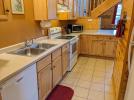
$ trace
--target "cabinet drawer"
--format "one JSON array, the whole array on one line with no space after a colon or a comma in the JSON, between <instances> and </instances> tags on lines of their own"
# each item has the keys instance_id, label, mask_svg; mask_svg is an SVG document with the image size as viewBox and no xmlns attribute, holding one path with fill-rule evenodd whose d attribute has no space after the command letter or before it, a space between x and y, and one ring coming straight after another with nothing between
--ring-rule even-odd
<instances>
[{"instance_id":1,"label":"cabinet drawer","mask_svg":"<svg viewBox=\"0 0 134 100\"><path fill-rule=\"evenodd\" d=\"M58 49L52 53L52 60L56 59L58 56L61 56L61 49L62 48Z\"/></svg>"},{"instance_id":2,"label":"cabinet drawer","mask_svg":"<svg viewBox=\"0 0 134 100\"><path fill-rule=\"evenodd\" d=\"M51 63L51 55L49 55L45 57L44 58L37 62L37 68L38 72Z\"/></svg>"},{"instance_id":3,"label":"cabinet drawer","mask_svg":"<svg viewBox=\"0 0 134 100\"><path fill-rule=\"evenodd\" d=\"M62 52L63 52L69 49L69 44L65 44L62 48Z\"/></svg>"}]
</instances>

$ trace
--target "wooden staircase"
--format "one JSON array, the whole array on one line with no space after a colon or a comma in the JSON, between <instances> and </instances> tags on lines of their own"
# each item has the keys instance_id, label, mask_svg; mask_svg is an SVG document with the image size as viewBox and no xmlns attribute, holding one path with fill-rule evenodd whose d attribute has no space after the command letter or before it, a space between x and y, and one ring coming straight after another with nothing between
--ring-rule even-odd
<instances>
[{"instance_id":1,"label":"wooden staircase","mask_svg":"<svg viewBox=\"0 0 134 100\"><path fill-rule=\"evenodd\" d=\"M90 2L91 6L91 16L92 18L96 18L100 16L102 14L108 10L112 7L118 4L121 0L91 0L91 4Z\"/></svg>"}]
</instances>

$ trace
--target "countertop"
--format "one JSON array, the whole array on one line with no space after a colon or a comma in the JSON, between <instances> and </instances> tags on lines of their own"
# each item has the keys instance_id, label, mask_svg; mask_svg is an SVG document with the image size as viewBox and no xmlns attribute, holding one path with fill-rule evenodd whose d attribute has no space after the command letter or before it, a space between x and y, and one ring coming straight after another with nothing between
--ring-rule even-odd
<instances>
[{"instance_id":1,"label":"countertop","mask_svg":"<svg viewBox=\"0 0 134 100\"><path fill-rule=\"evenodd\" d=\"M88 35L98 35L111 36L115 36L116 34L116 30L84 30L84 31L79 33L75 33L67 34L69 37L69 35L76 36L83 35L81 34Z\"/></svg>"},{"instance_id":2,"label":"countertop","mask_svg":"<svg viewBox=\"0 0 134 100\"><path fill-rule=\"evenodd\" d=\"M27 56L23 56L12 54L4 53L0 54L0 85L4 84L6 81L7 80L11 78L12 77L26 68L40 60L42 58L53 52L55 50L65 44L69 42L68 40L56 39L50 40L52 39L49 39L45 40L37 41L40 43L44 43L57 44L57 45L53 47L48 50L37 56L30 56L32 57Z\"/></svg>"}]
</instances>

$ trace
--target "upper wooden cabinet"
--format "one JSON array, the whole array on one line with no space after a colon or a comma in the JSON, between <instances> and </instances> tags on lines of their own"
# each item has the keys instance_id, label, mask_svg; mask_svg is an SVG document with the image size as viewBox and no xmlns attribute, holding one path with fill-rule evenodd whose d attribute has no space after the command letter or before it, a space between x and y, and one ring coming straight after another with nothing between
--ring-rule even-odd
<instances>
[{"instance_id":1,"label":"upper wooden cabinet","mask_svg":"<svg viewBox=\"0 0 134 100\"><path fill-rule=\"evenodd\" d=\"M47 20L56 19L57 17L57 0L33 0L34 8L34 14L35 20Z\"/></svg>"},{"instance_id":2,"label":"upper wooden cabinet","mask_svg":"<svg viewBox=\"0 0 134 100\"><path fill-rule=\"evenodd\" d=\"M61 5L60 9L61 8L60 10L63 9L61 10L63 11L59 11L58 9L57 13L59 21L60 20L76 20L78 16L77 6L78 4L78 0L70 0L66 0L66 3L68 1L68 5L63 5L65 6ZM58 6L60 6L59 3ZM65 9L66 9L66 10L65 11Z\"/></svg>"}]
</instances>

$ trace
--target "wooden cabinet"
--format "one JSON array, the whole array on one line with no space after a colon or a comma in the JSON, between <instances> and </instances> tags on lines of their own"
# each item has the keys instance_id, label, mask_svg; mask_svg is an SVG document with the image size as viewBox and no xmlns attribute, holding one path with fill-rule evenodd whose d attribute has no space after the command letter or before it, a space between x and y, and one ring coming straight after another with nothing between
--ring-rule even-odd
<instances>
[{"instance_id":1,"label":"wooden cabinet","mask_svg":"<svg viewBox=\"0 0 134 100\"><path fill-rule=\"evenodd\" d=\"M52 63L53 71L53 87L54 87L59 83L62 78L62 67L61 60L61 56L57 57Z\"/></svg>"},{"instance_id":2,"label":"wooden cabinet","mask_svg":"<svg viewBox=\"0 0 134 100\"><path fill-rule=\"evenodd\" d=\"M62 78L62 65L61 58L62 60L61 55L61 49L57 49L56 51L52 53L52 64L53 78L53 87L55 87L59 82Z\"/></svg>"},{"instance_id":3,"label":"wooden cabinet","mask_svg":"<svg viewBox=\"0 0 134 100\"><path fill-rule=\"evenodd\" d=\"M52 72L51 59L51 55L49 55L45 57L39 61L37 63L38 79L38 83L39 91L39 96L40 100L45 100L45 99L51 91L52 89Z\"/></svg>"},{"instance_id":4,"label":"wooden cabinet","mask_svg":"<svg viewBox=\"0 0 134 100\"><path fill-rule=\"evenodd\" d=\"M56 19L57 17L57 0L33 0L34 10L34 14L35 20L41 20Z\"/></svg>"},{"instance_id":5,"label":"wooden cabinet","mask_svg":"<svg viewBox=\"0 0 134 100\"><path fill-rule=\"evenodd\" d=\"M45 99L51 91L52 89L52 67L50 63L49 65L44 68L38 73L39 87L39 96L40 100L45 100Z\"/></svg>"},{"instance_id":6,"label":"wooden cabinet","mask_svg":"<svg viewBox=\"0 0 134 100\"><path fill-rule=\"evenodd\" d=\"M67 71L67 69L69 65L69 44L67 44L63 46L62 49L62 68L63 66L62 71L62 75L64 76Z\"/></svg>"},{"instance_id":7,"label":"wooden cabinet","mask_svg":"<svg viewBox=\"0 0 134 100\"><path fill-rule=\"evenodd\" d=\"M96 56L111 57L115 57L116 44L117 42L114 37L104 36L99 36L85 35L81 35L80 38L80 54L92 55Z\"/></svg>"},{"instance_id":8,"label":"wooden cabinet","mask_svg":"<svg viewBox=\"0 0 134 100\"><path fill-rule=\"evenodd\" d=\"M69 18L69 12L57 12L58 18L60 20L68 20Z\"/></svg>"},{"instance_id":9,"label":"wooden cabinet","mask_svg":"<svg viewBox=\"0 0 134 100\"><path fill-rule=\"evenodd\" d=\"M116 42L114 41L106 40L104 43L105 48L104 49L104 56L109 57L115 57L116 46Z\"/></svg>"},{"instance_id":10,"label":"wooden cabinet","mask_svg":"<svg viewBox=\"0 0 134 100\"><path fill-rule=\"evenodd\" d=\"M77 12L78 12L77 9L78 1L76 0L65 0L69 2L67 7L69 8L67 8L68 10L60 12L58 10L57 15L59 20L76 20L78 15ZM66 4L67 4L67 3L66 2ZM66 7L66 6L65 5L65 7Z\"/></svg>"},{"instance_id":11,"label":"wooden cabinet","mask_svg":"<svg viewBox=\"0 0 134 100\"><path fill-rule=\"evenodd\" d=\"M103 56L103 48L104 50L103 44L103 40L98 40L94 39L96 40L92 40L92 48L91 55L102 56Z\"/></svg>"},{"instance_id":12,"label":"wooden cabinet","mask_svg":"<svg viewBox=\"0 0 134 100\"><path fill-rule=\"evenodd\" d=\"M81 35L80 38L80 53L83 54L88 54L88 48L89 50L88 45L89 45L88 42L88 36L86 35Z\"/></svg>"}]
</instances>

